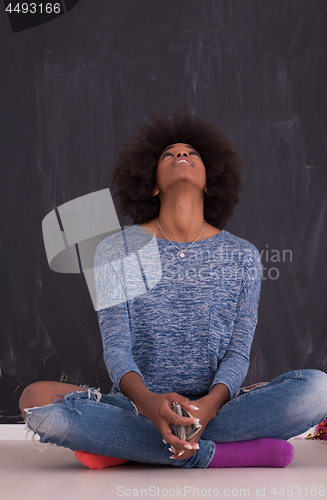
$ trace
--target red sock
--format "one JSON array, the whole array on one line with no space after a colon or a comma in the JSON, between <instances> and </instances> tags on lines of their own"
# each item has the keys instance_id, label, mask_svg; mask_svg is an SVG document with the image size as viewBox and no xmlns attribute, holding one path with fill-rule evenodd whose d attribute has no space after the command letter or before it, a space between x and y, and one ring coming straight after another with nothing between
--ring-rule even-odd
<instances>
[{"instance_id":1,"label":"red sock","mask_svg":"<svg viewBox=\"0 0 327 500\"><path fill-rule=\"evenodd\" d=\"M208 468L239 467L285 467L291 463L294 457L294 447L288 442L281 439L266 438L256 439L257 440L225 443L215 443L215 454Z\"/></svg>"},{"instance_id":2,"label":"red sock","mask_svg":"<svg viewBox=\"0 0 327 500\"><path fill-rule=\"evenodd\" d=\"M75 455L77 459L81 461L83 465L84 465L91 469L102 469L106 467L114 466L122 464L128 462L128 460L117 458L113 458L111 457L98 455L81 451L74 451Z\"/></svg>"}]
</instances>

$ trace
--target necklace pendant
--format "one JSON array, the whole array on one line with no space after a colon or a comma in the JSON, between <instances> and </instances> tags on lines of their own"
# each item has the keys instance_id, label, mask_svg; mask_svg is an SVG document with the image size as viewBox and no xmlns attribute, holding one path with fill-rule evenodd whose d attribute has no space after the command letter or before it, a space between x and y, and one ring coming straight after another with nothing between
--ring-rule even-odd
<instances>
[{"instance_id":1,"label":"necklace pendant","mask_svg":"<svg viewBox=\"0 0 327 500\"><path fill-rule=\"evenodd\" d=\"M179 255L180 257L184 257L185 255L183 251L181 251Z\"/></svg>"}]
</instances>

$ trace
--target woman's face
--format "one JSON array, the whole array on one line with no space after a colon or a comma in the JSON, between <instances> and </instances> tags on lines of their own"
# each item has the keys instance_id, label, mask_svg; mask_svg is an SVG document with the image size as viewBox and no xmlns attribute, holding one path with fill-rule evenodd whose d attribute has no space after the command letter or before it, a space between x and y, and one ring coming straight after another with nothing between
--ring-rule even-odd
<instances>
[{"instance_id":1,"label":"woman's face","mask_svg":"<svg viewBox=\"0 0 327 500\"><path fill-rule=\"evenodd\" d=\"M157 164L156 179L156 194L167 190L170 186L179 182L189 182L194 185L198 186L199 190L203 191L206 186L206 172L205 167L199 154L192 146L182 143L176 143L166 148L160 156Z\"/></svg>"}]
</instances>

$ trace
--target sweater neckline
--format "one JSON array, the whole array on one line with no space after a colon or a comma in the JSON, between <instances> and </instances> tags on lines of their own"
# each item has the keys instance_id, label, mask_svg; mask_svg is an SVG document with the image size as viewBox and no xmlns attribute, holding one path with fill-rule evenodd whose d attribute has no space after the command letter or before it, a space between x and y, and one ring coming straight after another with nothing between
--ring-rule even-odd
<instances>
[{"instance_id":1,"label":"sweater neckline","mask_svg":"<svg viewBox=\"0 0 327 500\"><path fill-rule=\"evenodd\" d=\"M220 232L208 238L200 240L195 242L196 243L210 242L221 235L221 234L225 232L223 229L219 231ZM171 241L173 243L174 243L178 245L189 245L193 242L183 242L172 240ZM170 242L169 240L161 238L156 237L157 242L158 241L162 241L167 243L170 244ZM137 224L138 228L143 232L144 232L139 226L141 225L139 224Z\"/></svg>"}]
</instances>

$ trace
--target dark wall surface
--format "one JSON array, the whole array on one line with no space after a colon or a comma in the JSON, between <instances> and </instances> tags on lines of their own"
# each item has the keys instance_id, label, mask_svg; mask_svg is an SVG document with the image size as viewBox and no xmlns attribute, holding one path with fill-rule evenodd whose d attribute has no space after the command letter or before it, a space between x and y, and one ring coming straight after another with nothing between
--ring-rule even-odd
<instances>
[{"instance_id":1,"label":"dark wall surface","mask_svg":"<svg viewBox=\"0 0 327 500\"><path fill-rule=\"evenodd\" d=\"M101 338L97 320L83 274L62 274L51 271L46 258L42 235L42 220L54 208L73 199L110 186L113 169L119 150L138 122L147 122L150 109L171 114L183 105L188 105L198 115L221 128L233 142L244 162L242 198L226 230L252 242L262 254L263 278L258 324L252 348L250 369L244 384L268 380L290 369L315 368L327 371L326 261L327 249L326 219L327 75L327 3L323 0L155 0L82 0L65 15L44 24L13 33L4 7L0 5L0 202L1 329L0 338L0 422L19 422L17 401L25 385L38 380L58 380L110 389L110 383L102 358ZM116 206L121 225L132 225L131 219L122 216Z\"/></svg>"}]
</instances>

